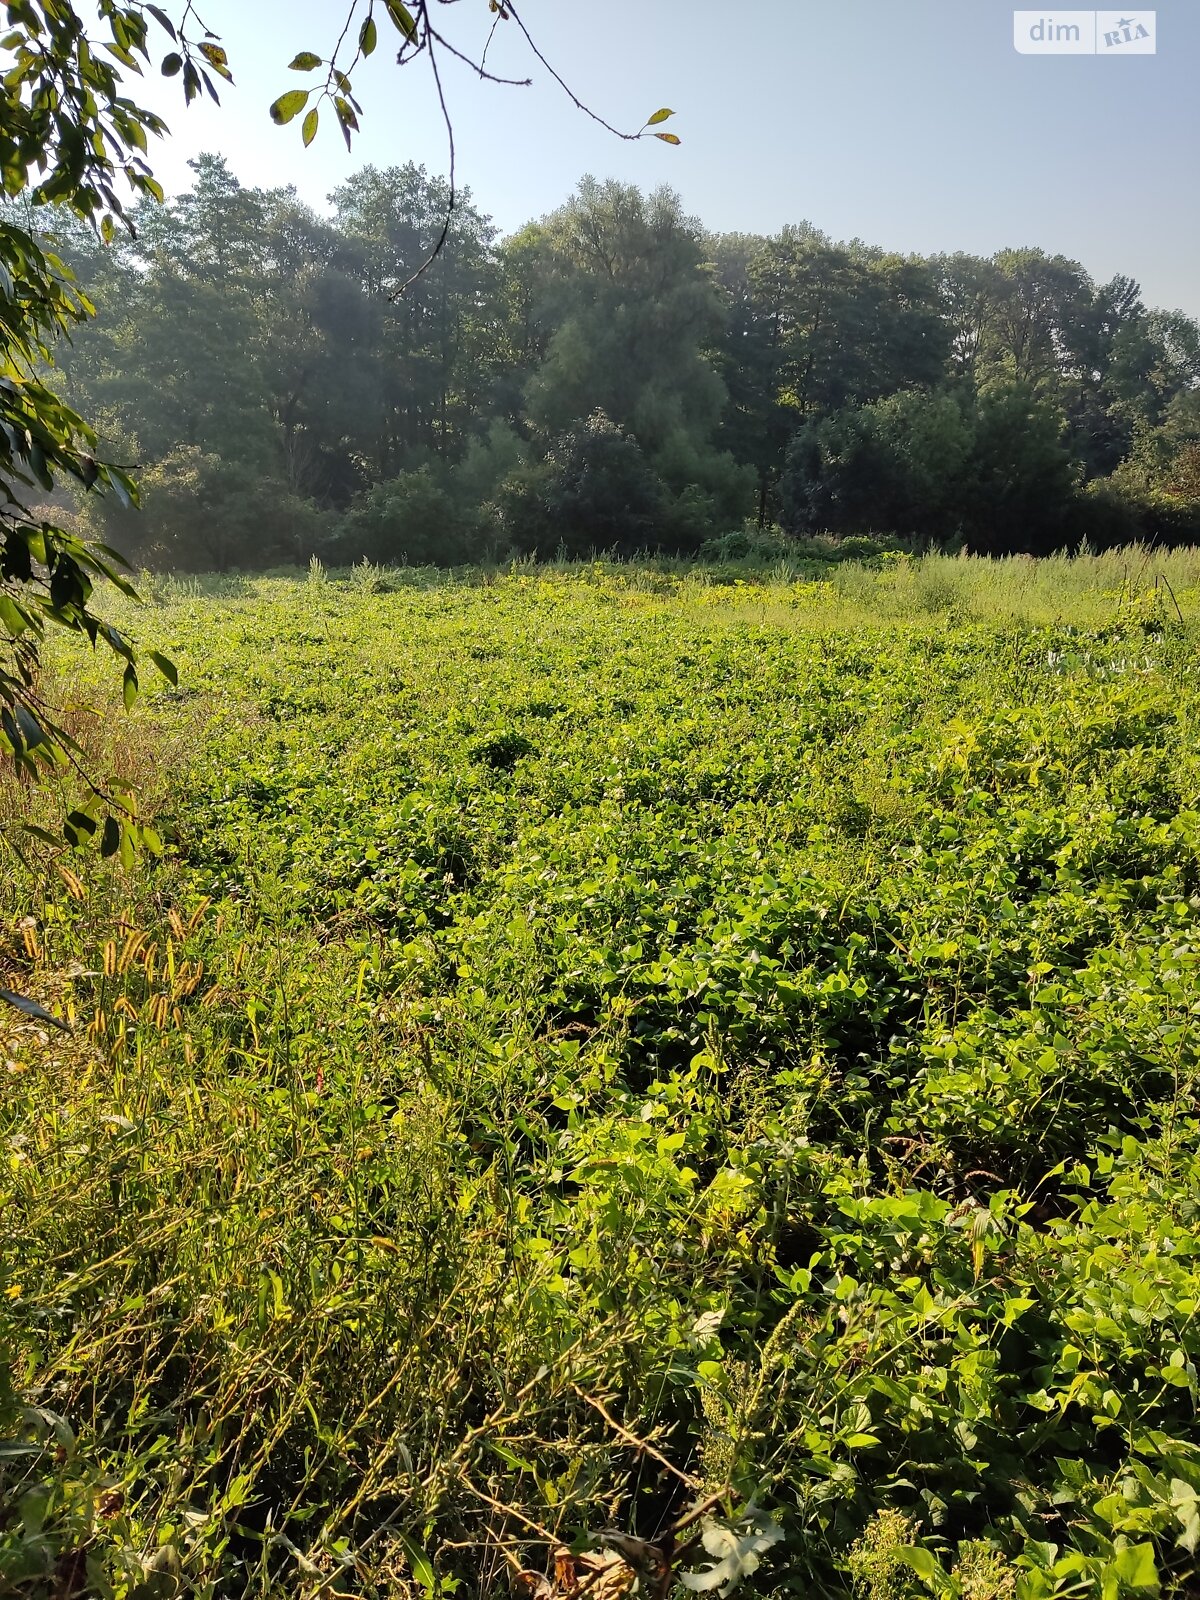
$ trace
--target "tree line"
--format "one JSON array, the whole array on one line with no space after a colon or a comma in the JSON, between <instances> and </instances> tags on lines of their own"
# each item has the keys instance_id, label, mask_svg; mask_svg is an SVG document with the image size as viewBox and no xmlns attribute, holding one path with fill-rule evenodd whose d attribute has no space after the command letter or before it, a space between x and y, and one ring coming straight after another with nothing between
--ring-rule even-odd
<instances>
[{"instance_id":1,"label":"tree line","mask_svg":"<svg viewBox=\"0 0 1200 1600\"><path fill-rule=\"evenodd\" d=\"M874 533L989 552L1200 539L1200 325L1183 313L1149 309L1129 277L1098 285L1078 263L1031 248L919 258L831 239L807 222L770 237L708 233L672 193L586 179L558 211L504 239L468 196L459 195L443 249L415 281L444 227L449 187L420 167L364 168L334 192L323 216L289 190L244 188L218 155L195 161L193 188L165 204L142 201L131 234L106 241L58 218L52 240L99 313L60 355L69 401L98 422L107 458L138 468L144 499L139 514L111 498L83 497L83 525L146 566L189 570L249 568L307 559L451 564L515 553L696 552L747 526L798 535Z\"/></svg>"}]
</instances>

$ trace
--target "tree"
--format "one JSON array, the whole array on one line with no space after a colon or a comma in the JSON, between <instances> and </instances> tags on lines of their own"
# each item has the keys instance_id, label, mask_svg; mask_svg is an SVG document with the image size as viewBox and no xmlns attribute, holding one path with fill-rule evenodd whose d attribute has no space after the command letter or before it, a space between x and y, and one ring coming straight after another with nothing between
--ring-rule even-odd
<instances>
[{"instance_id":1,"label":"tree","mask_svg":"<svg viewBox=\"0 0 1200 1600\"><path fill-rule=\"evenodd\" d=\"M541 324L544 353L526 384L525 411L529 421L547 437L565 433L597 410L636 439L648 462L676 495L691 487L710 497L713 516L736 517L745 509L747 484L731 459L713 447L726 395L710 356L724 334L721 298L706 266L702 232L697 221L685 214L678 196L664 187L647 196L631 186L585 178L574 197L542 225L537 236L544 263L532 315Z\"/></svg>"},{"instance_id":2,"label":"tree","mask_svg":"<svg viewBox=\"0 0 1200 1600\"><path fill-rule=\"evenodd\" d=\"M815 418L799 430L788 452L781 486L783 527L794 534L829 532L840 535L886 531L933 544L960 536L966 508L964 502L975 443L973 409L955 395L906 393L863 407L849 407L823 418Z\"/></svg>"},{"instance_id":3,"label":"tree","mask_svg":"<svg viewBox=\"0 0 1200 1600\"><path fill-rule=\"evenodd\" d=\"M606 553L630 555L662 545L669 518L668 493L634 437L598 410L557 436L543 461L509 476L499 492L505 531L517 550L549 553L560 548L570 555Z\"/></svg>"},{"instance_id":4,"label":"tree","mask_svg":"<svg viewBox=\"0 0 1200 1600\"><path fill-rule=\"evenodd\" d=\"M0 727L14 762L33 778L79 765L80 752L39 691L39 646L48 625L58 625L106 645L123 663L126 704L138 693L137 659L131 643L94 610L95 581L104 578L128 589L116 552L88 544L31 506L37 491L51 493L60 474L133 503L137 493L125 472L98 459L96 430L54 395L41 374L52 361L52 343L92 310L58 257L38 245L31 229L13 209L0 222L0 617L9 642L0 669ZM143 157L149 135L163 132L161 121L122 96L118 68L88 47L81 20L70 6L49 0L26 0L9 8L11 66L0 87L0 169L7 198L26 197L34 206L59 205L111 238L123 209L114 185L122 179L135 193L163 198ZM63 829L71 844L97 834L105 853L132 852L138 832L131 801L88 780L88 797L67 819ZM110 53L121 65L136 66L135 53L146 54L148 25L140 7L101 0L100 13L111 29ZM171 664L158 657L162 670L174 677ZM211 63L214 71L225 71L221 57Z\"/></svg>"},{"instance_id":5,"label":"tree","mask_svg":"<svg viewBox=\"0 0 1200 1600\"><path fill-rule=\"evenodd\" d=\"M1074 468L1063 441L1064 425L1058 410L1023 384L996 385L977 397L964 391L899 394L866 407L848 408L803 426L789 449L782 487L785 529L794 533L893 533L932 543L964 539L979 553L1042 552L1058 547L1073 527L1078 494Z\"/></svg>"},{"instance_id":6,"label":"tree","mask_svg":"<svg viewBox=\"0 0 1200 1600\"><path fill-rule=\"evenodd\" d=\"M412 164L384 171L368 166L333 193L337 226L353 253L353 263L377 323L374 357L365 375L373 413L371 441L364 443L377 477L385 478L415 463L423 452L445 458L456 456L488 393L495 358L489 328L478 312L495 297L494 228L470 203L469 193L457 197L450 226L435 258L415 283L410 281L431 254L449 204L448 186Z\"/></svg>"},{"instance_id":7,"label":"tree","mask_svg":"<svg viewBox=\"0 0 1200 1600\"><path fill-rule=\"evenodd\" d=\"M729 431L736 455L754 465L759 481L758 518L763 526L773 497L787 442L801 420L854 403L867 403L903 389L929 387L941 381L947 353L947 334L938 312L934 282L924 263L855 244L840 247L807 223L788 227L769 241L714 241L718 274L726 289L737 328L723 371L732 399L733 418Z\"/></svg>"},{"instance_id":8,"label":"tree","mask_svg":"<svg viewBox=\"0 0 1200 1600\"><path fill-rule=\"evenodd\" d=\"M452 565L469 561L478 554L475 520L460 508L444 483L427 465L378 484L357 499L342 522L334 550L339 559L346 562L362 560L393 565Z\"/></svg>"}]
</instances>

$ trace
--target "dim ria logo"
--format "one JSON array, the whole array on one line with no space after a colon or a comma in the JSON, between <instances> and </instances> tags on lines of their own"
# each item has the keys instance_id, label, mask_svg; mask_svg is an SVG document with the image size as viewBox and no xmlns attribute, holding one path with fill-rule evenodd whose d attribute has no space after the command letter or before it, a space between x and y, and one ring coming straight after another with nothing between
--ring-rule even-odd
<instances>
[{"instance_id":1,"label":"dim ria logo","mask_svg":"<svg viewBox=\"0 0 1200 1600\"><path fill-rule=\"evenodd\" d=\"M1023 54L1103 55L1152 55L1156 53L1156 11L1061 11L1057 12L1020 10L1014 12L1014 42L1016 50Z\"/></svg>"}]
</instances>

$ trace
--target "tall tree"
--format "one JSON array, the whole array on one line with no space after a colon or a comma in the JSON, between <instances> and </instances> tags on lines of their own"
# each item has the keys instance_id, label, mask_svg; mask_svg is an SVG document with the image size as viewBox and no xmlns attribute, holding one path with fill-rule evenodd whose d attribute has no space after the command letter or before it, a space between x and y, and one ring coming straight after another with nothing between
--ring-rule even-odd
<instances>
[{"instance_id":1,"label":"tall tree","mask_svg":"<svg viewBox=\"0 0 1200 1600\"><path fill-rule=\"evenodd\" d=\"M536 315L548 333L542 358L526 387L526 411L531 422L549 436L559 434L598 409L634 436L651 463L674 491L695 485L726 516L744 501L745 484L731 462L712 446L726 397L710 356L724 332L722 299L706 263L703 236L698 222L684 212L678 196L665 187L647 195L630 186L584 178L575 196L539 228L546 266Z\"/></svg>"},{"instance_id":2,"label":"tall tree","mask_svg":"<svg viewBox=\"0 0 1200 1600\"><path fill-rule=\"evenodd\" d=\"M383 478L429 454L445 457L457 454L484 402L492 379L490 338L478 311L496 293L493 226L470 203L469 195L458 197L445 238L432 263L422 272L440 236L450 199L447 184L412 164L382 171L368 165L333 193L337 226L354 248L362 288L374 307L378 361L369 379L375 409L374 472Z\"/></svg>"}]
</instances>

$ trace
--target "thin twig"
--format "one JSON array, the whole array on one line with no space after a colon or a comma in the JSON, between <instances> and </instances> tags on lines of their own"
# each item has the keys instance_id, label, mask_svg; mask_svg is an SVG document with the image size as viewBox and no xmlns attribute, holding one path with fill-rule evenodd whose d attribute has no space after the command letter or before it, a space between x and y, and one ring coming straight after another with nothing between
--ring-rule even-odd
<instances>
[{"instance_id":1,"label":"thin twig","mask_svg":"<svg viewBox=\"0 0 1200 1600\"><path fill-rule=\"evenodd\" d=\"M1162 582L1170 596L1176 611L1179 622L1184 624L1184 617L1173 589L1165 573L1160 573L1159 576Z\"/></svg>"},{"instance_id":2,"label":"thin twig","mask_svg":"<svg viewBox=\"0 0 1200 1600\"><path fill-rule=\"evenodd\" d=\"M496 12L480 61L479 68L481 78L484 74L488 52L502 17L502 12Z\"/></svg>"},{"instance_id":3,"label":"thin twig","mask_svg":"<svg viewBox=\"0 0 1200 1600\"><path fill-rule=\"evenodd\" d=\"M677 1538L679 1534L700 1520L724 1501L730 1493L730 1485L725 1485L719 1490L709 1495L697 1503L673 1523L667 1530L667 1534Z\"/></svg>"},{"instance_id":4,"label":"thin twig","mask_svg":"<svg viewBox=\"0 0 1200 1600\"><path fill-rule=\"evenodd\" d=\"M556 1547L560 1541L547 1529L516 1508L499 1501L474 1485L461 1468L458 1474L459 1482L474 1496L502 1515L514 1518L536 1534L552 1548Z\"/></svg>"},{"instance_id":5,"label":"thin twig","mask_svg":"<svg viewBox=\"0 0 1200 1600\"><path fill-rule=\"evenodd\" d=\"M578 109L618 138L630 142L638 142L641 133L624 133L609 123L578 98L558 72L553 68L537 46L513 4L506 0L506 9L519 28L536 58Z\"/></svg>"},{"instance_id":6,"label":"thin twig","mask_svg":"<svg viewBox=\"0 0 1200 1600\"><path fill-rule=\"evenodd\" d=\"M639 1453L648 1455L656 1461L688 1487L694 1490L700 1488L700 1480L680 1469L651 1444L634 1434L615 1419L601 1401L587 1393L579 1385L572 1384L571 1389L586 1403L594 1408L617 1435Z\"/></svg>"},{"instance_id":7,"label":"thin twig","mask_svg":"<svg viewBox=\"0 0 1200 1600\"><path fill-rule=\"evenodd\" d=\"M485 81L501 85L527 88L532 86L532 79L528 78L521 80L499 76L486 70L482 60L477 62L450 42L443 34L434 30L434 37L439 45L478 74Z\"/></svg>"},{"instance_id":8,"label":"thin twig","mask_svg":"<svg viewBox=\"0 0 1200 1600\"><path fill-rule=\"evenodd\" d=\"M453 125L448 109L434 46L435 38L440 43L440 38L431 27L428 19L427 0L422 0L419 9L424 31L424 46L428 49L430 63L448 139L449 163L449 192L445 218L439 237L426 259L389 297L393 300L397 299L426 272L440 254L448 238L456 206L456 157Z\"/></svg>"}]
</instances>

